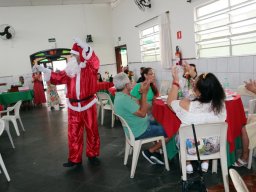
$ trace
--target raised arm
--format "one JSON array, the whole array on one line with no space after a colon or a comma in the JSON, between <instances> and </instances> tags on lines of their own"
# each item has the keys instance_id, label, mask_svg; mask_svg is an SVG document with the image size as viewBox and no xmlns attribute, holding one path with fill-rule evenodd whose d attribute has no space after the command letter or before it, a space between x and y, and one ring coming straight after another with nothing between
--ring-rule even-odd
<instances>
[{"instance_id":1,"label":"raised arm","mask_svg":"<svg viewBox=\"0 0 256 192\"><path fill-rule=\"evenodd\" d=\"M147 98L147 94L149 89L150 83L146 81L142 83L141 84L140 92L141 92L140 106L139 110L134 113L137 116L141 117L145 117L147 115L148 107Z\"/></svg>"}]
</instances>

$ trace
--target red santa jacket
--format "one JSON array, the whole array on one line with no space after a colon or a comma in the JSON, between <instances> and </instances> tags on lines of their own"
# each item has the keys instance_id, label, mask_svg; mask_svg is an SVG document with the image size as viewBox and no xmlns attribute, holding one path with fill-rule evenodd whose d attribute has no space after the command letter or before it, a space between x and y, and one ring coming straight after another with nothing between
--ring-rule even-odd
<instances>
[{"instance_id":1,"label":"red santa jacket","mask_svg":"<svg viewBox=\"0 0 256 192\"><path fill-rule=\"evenodd\" d=\"M86 66L80 67L80 72L76 76L72 78L68 76L65 70L62 71L58 73L54 72L51 72L51 76L50 81L53 84L57 85L62 84L66 84L67 86L67 92L66 94L68 106L71 109L75 111L82 111L86 110L96 103L97 101L95 94L97 91L97 74L99 66L99 60L95 53L93 52L88 54L89 57L86 58Z\"/></svg>"}]
</instances>

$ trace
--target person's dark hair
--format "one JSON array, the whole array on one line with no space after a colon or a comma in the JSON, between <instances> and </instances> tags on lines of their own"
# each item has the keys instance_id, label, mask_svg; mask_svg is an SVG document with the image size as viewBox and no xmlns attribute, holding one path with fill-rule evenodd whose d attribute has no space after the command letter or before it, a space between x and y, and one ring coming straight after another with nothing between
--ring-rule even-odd
<instances>
[{"instance_id":1,"label":"person's dark hair","mask_svg":"<svg viewBox=\"0 0 256 192\"><path fill-rule=\"evenodd\" d=\"M201 95L195 100L197 100L202 103L207 103L211 102L211 107L213 111L215 114L219 114L223 108L224 107L225 93L223 88L221 84L214 74L210 73L204 73L199 76L197 81L196 82L195 89L197 89L200 93Z\"/></svg>"},{"instance_id":2,"label":"person's dark hair","mask_svg":"<svg viewBox=\"0 0 256 192\"><path fill-rule=\"evenodd\" d=\"M140 82L144 82L146 80L145 77L145 73L147 75L148 74L151 69L152 71L152 68L144 68L143 72L142 72L141 76L142 80L141 78L142 81ZM158 90L156 86L152 83L150 83L150 86L155 96L158 95Z\"/></svg>"},{"instance_id":3,"label":"person's dark hair","mask_svg":"<svg viewBox=\"0 0 256 192\"><path fill-rule=\"evenodd\" d=\"M145 68L146 67L140 67L140 69L142 72Z\"/></svg>"},{"instance_id":4,"label":"person's dark hair","mask_svg":"<svg viewBox=\"0 0 256 192\"><path fill-rule=\"evenodd\" d=\"M100 73L98 73L96 74L100 76L99 81L99 82L103 82L102 78Z\"/></svg>"}]
</instances>

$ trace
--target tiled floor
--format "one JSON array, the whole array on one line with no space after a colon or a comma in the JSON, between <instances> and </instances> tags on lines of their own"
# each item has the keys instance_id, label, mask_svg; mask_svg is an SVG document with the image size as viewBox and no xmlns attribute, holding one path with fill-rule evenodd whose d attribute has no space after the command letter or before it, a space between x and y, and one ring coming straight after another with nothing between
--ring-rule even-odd
<instances>
[{"instance_id":1,"label":"tiled floor","mask_svg":"<svg viewBox=\"0 0 256 192\"><path fill-rule=\"evenodd\" d=\"M120 122L116 121L115 128L110 128L110 114L108 114L103 126L99 126L99 130L101 139L101 151L100 155L101 165L96 168L88 164L86 157L84 153L83 166L80 168L66 168L62 167L62 163L67 161L67 112L65 109L61 111L48 111L45 107L21 111L21 116L26 132L22 132L18 138L12 128L11 132L17 149L12 148L6 133L4 132L0 138L0 150L12 181L8 183L4 175L0 173L0 192L83 192L94 192L108 192L113 191L117 192L154 191L180 191L180 171L177 157L170 161L170 172L165 171L164 166L151 165L140 155L134 179L129 179L131 162L131 158L129 158L127 167L123 165L124 147L124 136ZM210 172L205 175L207 187L222 183L221 171L219 167L218 174L211 174ZM253 172L241 167L238 171L242 174L247 174ZM256 164L254 159L253 166L255 171Z\"/></svg>"}]
</instances>

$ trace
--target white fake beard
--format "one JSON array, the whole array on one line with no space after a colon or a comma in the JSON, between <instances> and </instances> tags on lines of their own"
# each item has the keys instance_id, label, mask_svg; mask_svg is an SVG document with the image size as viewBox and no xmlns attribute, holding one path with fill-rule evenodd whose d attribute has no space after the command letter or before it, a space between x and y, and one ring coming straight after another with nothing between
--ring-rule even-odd
<instances>
[{"instance_id":1,"label":"white fake beard","mask_svg":"<svg viewBox=\"0 0 256 192\"><path fill-rule=\"evenodd\" d=\"M75 57L71 57L68 61L67 66L65 69L66 72L69 77L73 77L80 72L80 68L78 63Z\"/></svg>"}]
</instances>

